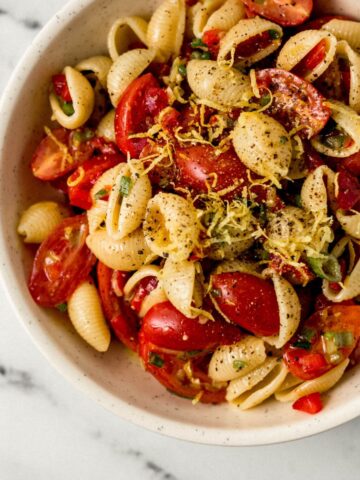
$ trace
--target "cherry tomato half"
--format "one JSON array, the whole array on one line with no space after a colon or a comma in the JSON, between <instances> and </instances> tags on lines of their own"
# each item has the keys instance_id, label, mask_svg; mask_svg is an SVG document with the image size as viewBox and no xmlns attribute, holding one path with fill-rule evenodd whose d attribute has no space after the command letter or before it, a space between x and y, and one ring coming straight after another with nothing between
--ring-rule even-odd
<instances>
[{"instance_id":1,"label":"cherry tomato half","mask_svg":"<svg viewBox=\"0 0 360 480\"><path fill-rule=\"evenodd\" d=\"M226 344L231 344L239 341L242 335L240 329L221 320L209 321L204 324L200 323L198 319L187 318L180 312L169 302L165 302L154 306L147 313L143 319L141 330L145 341L153 344L159 347L178 351L205 350L213 349L219 345Z\"/></svg>"},{"instance_id":2,"label":"cherry tomato half","mask_svg":"<svg viewBox=\"0 0 360 480\"><path fill-rule=\"evenodd\" d=\"M125 161L125 158L119 154L114 154L110 155L106 155L92 158L86 161L74 171L68 179L67 183L68 185L68 192L70 204L86 210L90 209L92 206L92 200L90 194L91 189L98 179L104 172L120 163Z\"/></svg>"},{"instance_id":3,"label":"cherry tomato half","mask_svg":"<svg viewBox=\"0 0 360 480\"><path fill-rule=\"evenodd\" d=\"M268 95L269 89L272 94L272 102L270 107L266 111L269 115L273 116L289 130L295 127L304 127L299 131L299 135L303 136L312 137L321 131L330 117L330 109L324 105L325 98L308 82L285 70L271 68L258 71L256 74L258 86L262 95Z\"/></svg>"},{"instance_id":4,"label":"cherry tomato half","mask_svg":"<svg viewBox=\"0 0 360 480\"><path fill-rule=\"evenodd\" d=\"M238 181L239 187L224 197L228 199L237 195L241 192L244 186L248 185L247 169L238 157L233 149L227 151L216 156L216 148L206 145L196 145L187 147L177 148L175 152L175 162L178 168L179 172L178 186L184 187L188 187L196 192L206 193L211 188L215 191L219 191L232 186Z\"/></svg>"},{"instance_id":5,"label":"cherry tomato half","mask_svg":"<svg viewBox=\"0 0 360 480\"><path fill-rule=\"evenodd\" d=\"M326 40L321 40L292 70L292 73L302 78L306 76L314 70L325 58L327 45Z\"/></svg>"},{"instance_id":6,"label":"cherry tomato half","mask_svg":"<svg viewBox=\"0 0 360 480\"><path fill-rule=\"evenodd\" d=\"M52 78L52 82L55 94L59 97L65 102L72 102L72 98L70 93L66 79L66 76L63 74L57 74L59 75L54 75Z\"/></svg>"},{"instance_id":7,"label":"cherry tomato half","mask_svg":"<svg viewBox=\"0 0 360 480\"><path fill-rule=\"evenodd\" d=\"M330 370L339 362L348 357L354 349L360 337L360 306L346 305L332 305L313 314L304 324L302 329L291 342L286 349L284 356L284 361L292 374L304 380L310 380L316 378ZM332 362L332 358L330 354L324 350L325 338L331 338L335 334L346 337L347 343L338 346L337 350L331 354L336 354L336 363Z\"/></svg>"},{"instance_id":8,"label":"cherry tomato half","mask_svg":"<svg viewBox=\"0 0 360 480\"><path fill-rule=\"evenodd\" d=\"M248 9L255 13L275 22L283 26L293 26L301 24L307 20L312 12L313 4L313 0L242 0Z\"/></svg>"},{"instance_id":9,"label":"cherry tomato half","mask_svg":"<svg viewBox=\"0 0 360 480\"><path fill-rule=\"evenodd\" d=\"M119 292L117 287L120 285L120 289L124 285L124 281L129 277L127 273L115 271L109 268L100 262L98 262L97 271L98 286L104 312L106 318L110 324L116 336L122 343L133 351L137 351L138 347L138 333L139 327L137 317L125 303L122 298L117 295L115 290ZM114 280L117 285L114 289Z\"/></svg>"},{"instance_id":10,"label":"cherry tomato half","mask_svg":"<svg viewBox=\"0 0 360 480\"><path fill-rule=\"evenodd\" d=\"M86 238L88 234L88 227L86 215L81 215L64 219L60 224L40 246L35 257L32 271L29 282L29 290L36 303L45 307L54 307L67 301L69 297L83 280L87 278L96 261L95 257L90 251L86 245Z\"/></svg>"},{"instance_id":11,"label":"cherry tomato half","mask_svg":"<svg viewBox=\"0 0 360 480\"><path fill-rule=\"evenodd\" d=\"M115 122L115 127L116 141L119 148L124 154L130 154L132 158L138 158L142 150L147 143L147 138L139 138L129 139L130 135L142 132L146 132L154 123L154 117L164 108L168 105L168 98L166 92L160 88L158 82L152 74L148 73L134 80L124 92L116 109Z\"/></svg>"},{"instance_id":12,"label":"cherry tomato half","mask_svg":"<svg viewBox=\"0 0 360 480\"><path fill-rule=\"evenodd\" d=\"M307 413L311 414L315 414L319 412L323 409L323 405L320 394L316 392L309 395L299 398L292 406L293 409L301 411Z\"/></svg>"},{"instance_id":13,"label":"cherry tomato half","mask_svg":"<svg viewBox=\"0 0 360 480\"><path fill-rule=\"evenodd\" d=\"M216 274L211 277L211 284L212 288L211 292L213 300L228 319L256 335L263 336L268 336L278 334L280 322L279 315L279 310L274 288L270 281L262 279L250 274L238 272L226 273Z\"/></svg>"}]
</instances>

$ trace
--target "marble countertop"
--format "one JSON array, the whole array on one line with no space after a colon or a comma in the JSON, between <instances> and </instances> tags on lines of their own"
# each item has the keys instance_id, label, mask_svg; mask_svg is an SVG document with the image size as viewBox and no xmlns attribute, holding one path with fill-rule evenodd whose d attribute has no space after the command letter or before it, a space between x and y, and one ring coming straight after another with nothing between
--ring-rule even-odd
<instances>
[{"instance_id":1,"label":"marble countertop","mask_svg":"<svg viewBox=\"0 0 360 480\"><path fill-rule=\"evenodd\" d=\"M184 480L233 479L262 480L274 476L278 480L328 479L326 480L358 479L360 469L359 440L360 418L334 430L301 441L266 447L232 448L201 446L163 437L122 421L95 404L63 379L43 358L17 320L3 292L0 292L0 480L30 480L99 479ZM2 91L15 65L42 25L64 4L65 0L0 0L0 91Z\"/></svg>"}]
</instances>

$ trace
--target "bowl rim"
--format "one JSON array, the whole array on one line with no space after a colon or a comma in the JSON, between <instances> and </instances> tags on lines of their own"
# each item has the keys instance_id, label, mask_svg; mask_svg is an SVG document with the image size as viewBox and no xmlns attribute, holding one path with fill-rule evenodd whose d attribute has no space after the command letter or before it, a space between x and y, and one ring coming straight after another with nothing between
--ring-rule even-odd
<instances>
[{"instance_id":1,"label":"bowl rim","mask_svg":"<svg viewBox=\"0 0 360 480\"><path fill-rule=\"evenodd\" d=\"M3 290L16 316L37 347L53 367L72 384L77 387L93 400L122 419L155 432L179 439L203 444L229 446L258 446L284 442L304 438L333 428L349 421L360 415L360 402L355 398L350 399L345 403L331 411L324 410L320 416L307 417L304 421L297 423L294 429L290 423L281 426L251 429L229 429L209 427L195 427L191 424L173 420L146 411L125 401L101 387L93 380L85 375L81 368L68 358L63 350L53 342L29 310L27 301L16 289L18 280L7 251L7 241L4 228L0 228L0 277ZM96 0L71 0L51 17L29 46L14 70L2 95L0 109L2 121L0 125L0 151L3 150L9 121L15 106L17 94L25 83L27 77L35 66L39 57L46 49L49 41L56 37L73 18L81 13L83 9L95 4ZM31 317L31 321L25 321L25 314ZM3 163L0 159L0 172Z\"/></svg>"}]
</instances>

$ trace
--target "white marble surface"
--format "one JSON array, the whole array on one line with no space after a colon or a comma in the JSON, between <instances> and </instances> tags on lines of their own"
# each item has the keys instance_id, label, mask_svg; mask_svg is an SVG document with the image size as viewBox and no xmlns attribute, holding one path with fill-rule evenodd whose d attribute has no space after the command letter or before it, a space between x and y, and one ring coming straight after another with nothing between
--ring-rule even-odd
<instances>
[{"instance_id":1,"label":"white marble surface","mask_svg":"<svg viewBox=\"0 0 360 480\"><path fill-rule=\"evenodd\" d=\"M252 448L230 448L195 445L159 436L124 422L99 407L59 376L39 353L15 317L2 291L0 293L0 480L57 480L140 479L148 480L221 479L260 480L274 477L278 480L294 480L315 479L338 480L359 478L360 464L359 432L360 418L332 431L311 438L282 445ZM64 0L0 0L0 90L2 91L16 63L36 33L52 14L64 4Z\"/></svg>"}]
</instances>

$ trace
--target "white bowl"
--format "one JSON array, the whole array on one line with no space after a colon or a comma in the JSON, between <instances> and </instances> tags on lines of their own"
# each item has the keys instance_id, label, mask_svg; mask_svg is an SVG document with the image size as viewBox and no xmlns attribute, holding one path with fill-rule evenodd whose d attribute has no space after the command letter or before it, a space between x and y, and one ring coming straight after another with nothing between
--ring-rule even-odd
<instances>
[{"instance_id":1,"label":"white bowl","mask_svg":"<svg viewBox=\"0 0 360 480\"><path fill-rule=\"evenodd\" d=\"M73 64L84 57L106 52L106 35L111 23L119 16L133 14L149 16L157 2L146 0L73 0L50 21L32 44L17 68L3 96L1 105L0 144L1 153L0 176L1 181L0 202L0 260L4 286L19 318L39 348L60 373L78 386L97 402L121 417L149 429L182 439L209 444L234 445L254 445L275 443L299 438L323 431L348 421L360 414L360 401L358 389L360 381L360 369L354 369L330 394L324 410L316 416L309 416L292 410L291 405L270 401L251 411L240 412L228 405L217 406L207 405L193 406L191 402L172 395L141 369L136 358L114 342L109 352L104 355L97 354L82 341L64 319L55 312L37 307L29 295L26 284L33 256L22 245L16 234L16 228L19 212L39 198L48 198L42 185L33 178L28 166L32 151L42 134L43 125L49 119L48 88L50 76L67 64ZM328 11L360 17L360 5L354 5L354 0L322 1Z\"/></svg>"}]
</instances>

